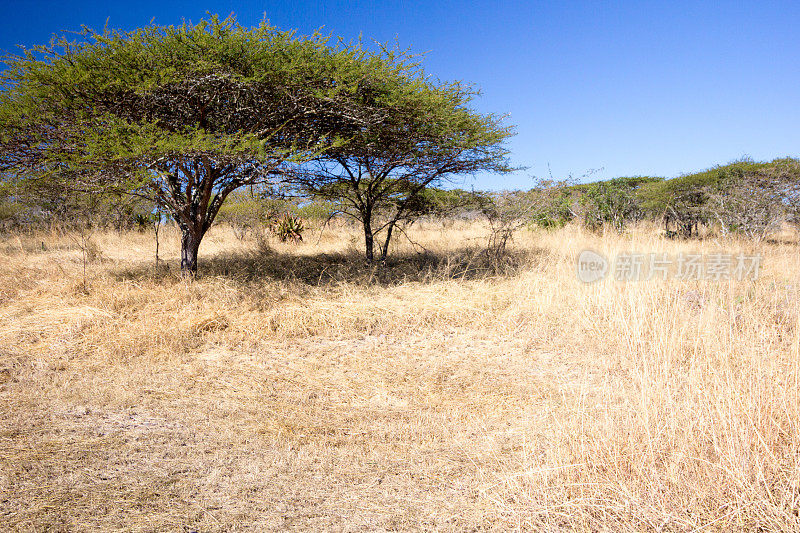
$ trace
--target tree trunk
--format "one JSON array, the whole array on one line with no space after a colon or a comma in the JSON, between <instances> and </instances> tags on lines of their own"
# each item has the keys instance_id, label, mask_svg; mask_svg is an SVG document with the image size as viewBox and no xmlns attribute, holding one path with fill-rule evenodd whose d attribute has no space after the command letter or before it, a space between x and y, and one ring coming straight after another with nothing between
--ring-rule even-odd
<instances>
[{"instance_id":1,"label":"tree trunk","mask_svg":"<svg viewBox=\"0 0 800 533\"><path fill-rule=\"evenodd\" d=\"M371 264L374 259L374 238L371 226L371 218L369 215L365 215L362 220L363 224L365 240L365 247L366 259L367 263Z\"/></svg>"},{"instance_id":2,"label":"tree trunk","mask_svg":"<svg viewBox=\"0 0 800 533\"><path fill-rule=\"evenodd\" d=\"M396 223L390 223L387 228L386 238L385 239L384 244L381 255L381 261L385 262L387 257L390 241L392 236L393 228Z\"/></svg>"},{"instance_id":3,"label":"tree trunk","mask_svg":"<svg viewBox=\"0 0 800 533\"><path fill-rule=\"evenodd\" d=\"M182 228L183 232L181 242L181 269L183 277L188 277L195 278L197 274L198 266L197 260L199 247L202 236L199 232L194 232L187 228Z\"/></svg>"}]
</instances>

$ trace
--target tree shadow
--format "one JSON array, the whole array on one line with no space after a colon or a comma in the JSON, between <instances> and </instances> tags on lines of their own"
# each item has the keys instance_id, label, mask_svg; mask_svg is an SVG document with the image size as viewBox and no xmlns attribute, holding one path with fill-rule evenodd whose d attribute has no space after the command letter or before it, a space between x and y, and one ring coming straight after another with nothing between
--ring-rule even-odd
<instances>
[{"instance_id":1,"label":"tree shadow","mask_svg":"<svg viewBox=\"0 0 800 533\"><path fill-rule=\"evenodd\" d=\"M512 276L531 260L531 255L539 255L545 251L527 251L509 250L500 256L487 254L486 249L477 247L465 247L444 252L399 253L389 257L385 263L367 264L360 252L324 253L305 255L277 252L269 248L262 247L258 249L241 252L220 253L200 260L199 277L221 277L244 283L271 281L284 281L297 282L311 286L339 285L345 283L364 285L395 285L411 282L430 282L455 279L468 280ZM179 277L179 270L177 265L164 265L156 272L150 264L115 271L113 275L119 280L164 279Z\"/></svg>"}]
</instances>

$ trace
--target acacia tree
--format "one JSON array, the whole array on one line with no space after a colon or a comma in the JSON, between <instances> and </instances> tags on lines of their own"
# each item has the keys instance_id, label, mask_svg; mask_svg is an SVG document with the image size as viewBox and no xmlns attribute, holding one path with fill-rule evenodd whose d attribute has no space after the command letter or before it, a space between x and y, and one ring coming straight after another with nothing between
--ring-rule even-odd
<instances>
[{"instance_id":1,"label":"acacia tree","mask_svg":"<svg viewBox=\"0 0 800 533\"><path fill-rule=\"evenodd\" d=\"M574 188L579 195L578 200L580 213L585 226L594 230L602 229L604 224L608 224L619 233L623 233L627 224L642 219L645 213L642 207L642 199L638 193L643 185L661 181L657 178L637 176L639 177L623 177L579 185Z\"/></svg>"},{"instance_id":2,"label":"acacia tree","mask_svg":"<svg viewBox=\"0 0 800 533\"><path fill-rule=\"evenodd\" d=\"M424 75L408 54L401 53L399 59L389 53L391 63L397 67L391 79L385 79L358 96L360 104L385 110L384 119L360 130L345 143L329 148L312 160L292 170L292 181L305 192L336 203L339 211L359 221L363 228L366 262L374 262L376 237L383 231L383 242L380 246L380 260L386 260L393 231L401 223L411 221L425 211L426 202L422 193L428 186L439 186L456 176L481 172L509 172L508 152L502 143L512 134L512 128L503 125L500 117L476 113L469 105L477 93L460 82L443 83L434 81Z\"/></svg>"},{"instance_id":3,"label":"acacia tree","mask_svg":"<svg viewBox=\"0 0 800 533\"><path fill-rule=\"evenodd\" d=\"M717 182L705 189L708 196L707 210L710 217L718 222L723 233L732 232L742 233L749 238L759 242L778 231L787 219L795 220L800 196L800 161L789 158L775 160L769 163L757 163L746 160L715 169L719 175Z\"/></svg>"},{"instance_id":4,"label":"acacia tree","mask_svg":"<svg viewBox=\"0 0 800 533\"><path fill-rule=\"evenodd\" d=\"M228 194L242 186L274 182L287 165L310 159L324 149L335 149L347 136L381 121L385 110L368 105L369 80L392 70L388 62L371 56L358 46L328 45L328 39L318 34L303 38L263 23L255 28L243 28L232 17L222 20L215 16L207 21L168 27L152 25L132 32L83 30L78 41L56 36L49 44L3 58L7 68L0 74L0 171L18 179L66 185L72 190L125 192L150 199L172 215L181 228L182 269L185 274L196 275L198 248Z\"/></svg>"},{"instance_id":5,"label":"acacia tree","mask_svg":"<svg viewBox=\"0 0 800 533\"><path fill-rule=\"evenodd\" d=\"M749 159L744 159L696 173L667 180L644 183L637 191L643 211L656 218L662 217L668 236L690 237L697 233L699 224L709 225L717 222L723 233L733 231L742 233L753 239L761 240L780 227L784 221L797 221L800 208L800 161L789 157L768 162L755 162ZM678 224L674 231L669 229L672 223Z\"/></svg>"}]
</instances>

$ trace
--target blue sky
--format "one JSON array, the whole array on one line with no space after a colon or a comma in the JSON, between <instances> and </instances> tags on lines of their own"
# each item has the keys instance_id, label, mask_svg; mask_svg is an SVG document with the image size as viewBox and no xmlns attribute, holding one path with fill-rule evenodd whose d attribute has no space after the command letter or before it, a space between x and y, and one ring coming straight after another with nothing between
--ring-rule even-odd
<instances>
[{"instance_id":1,"label":"blue sky","mask_svg":"<svg viewBox=\"0 0 800 533\"><path fill-rule=\"evenodd\" d=\"M54 31L78 29L82 23L100 30L108 17L111 26L128 30L155 21L161 24L180 23L182 18L198 20L208 11L225 15L235 12L241 24L256 24L264 14L278 27L308 33L320 27L349 39L397 40L401 46L426 53L425 70L443 79L462 79L477 85L484 92L474 106L480 111L510 115L509 122L517 126L517 136L509 143L515 164L530 167L509 177L482 176L466 184L481 188L528 188L532 176L578 177L595 168L592 180L631 175L654 175L670 177L748 156L760 160L800 153L800 2L562 2L258 1L178 2L144 0L114 4L97 1L0 0L0 50L11 51L17 43L28 45L46 42Z\"/></svg>"}]
</instances>

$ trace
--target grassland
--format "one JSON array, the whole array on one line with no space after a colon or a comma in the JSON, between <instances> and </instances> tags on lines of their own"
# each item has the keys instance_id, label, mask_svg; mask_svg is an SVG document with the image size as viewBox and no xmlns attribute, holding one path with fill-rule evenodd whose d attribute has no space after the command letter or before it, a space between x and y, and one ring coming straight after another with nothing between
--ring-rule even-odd
<instances>
[{"instance_id":1,"label":"grassland","mask_svg":"<svg viewBox=\"0 0 800 533\"><path fill-rule=\"evenodd\" d=\"M237 240L225 227L212 231L201 247L201 278L190 284L176 275L177 235L169 228L161 243L167 265L154 269L152 235L94 233L84 283L82 242L78 236L47 234L4 237L0 243L0 529L31 531L449 530L646 531L799 531L800 487L800 255L793 239L756 245L731 238L668 242L653 228L641 226L623 236L590 234L571 226L553 232L521 232L512 245L513 261L501 270L485 269L476 252L485 242L485 229L476 224L426 224L409 233L422 248L401 242L392 265L370 269L358 260L358 233L343 227L310 234L300 246ZM763 263L760 279L737 281L664 281L579 283L575 274L576 255L587 247L611 256L626 251L762 253Z\"/></svg>"}]
</instances>

